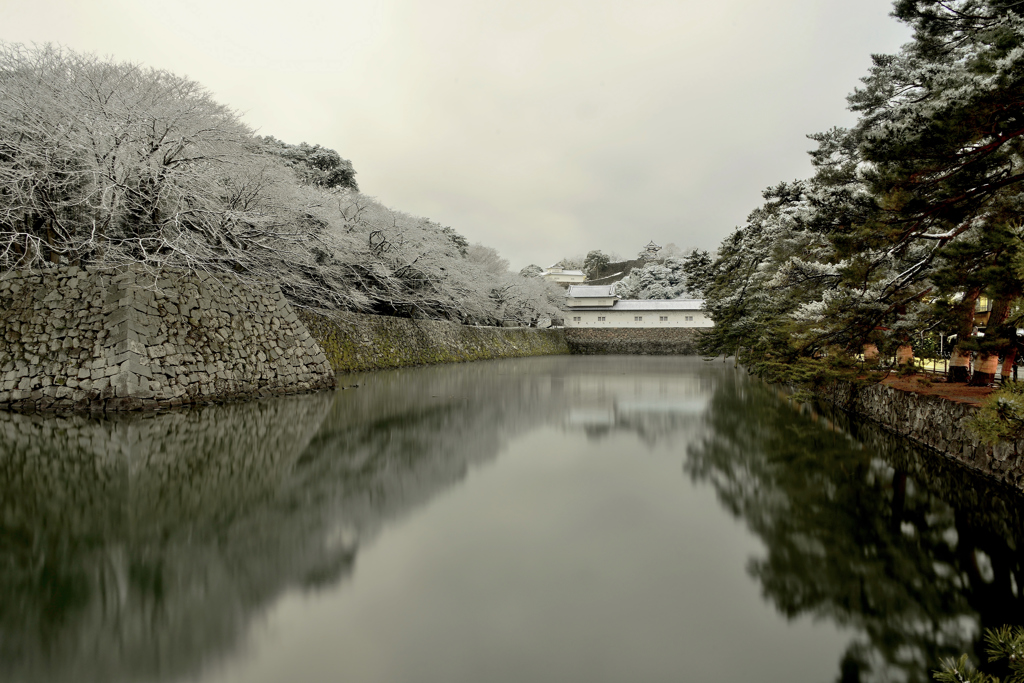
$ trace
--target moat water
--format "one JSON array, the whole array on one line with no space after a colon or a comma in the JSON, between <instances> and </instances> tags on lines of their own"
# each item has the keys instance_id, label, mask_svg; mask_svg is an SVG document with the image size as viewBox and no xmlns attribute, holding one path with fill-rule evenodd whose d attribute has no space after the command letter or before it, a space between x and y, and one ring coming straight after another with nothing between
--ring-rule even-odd
<instances>
[{"instance_id":1,"label":"moat water","mask_svg":"<svg viewBox=\"0 0 1024 683\"><path fill-rule=\"evenodd\" d=\"M341 376L341 391L152 415L105 419L0 414L0 681L378 682L661 681L928 681L941 659L966 652L978 658L982 628L1021 621L1024 538L1019 496L879 430L823 409L801 405L722 361L664 357L545 357Z\"/></svg>"}]
</instances>

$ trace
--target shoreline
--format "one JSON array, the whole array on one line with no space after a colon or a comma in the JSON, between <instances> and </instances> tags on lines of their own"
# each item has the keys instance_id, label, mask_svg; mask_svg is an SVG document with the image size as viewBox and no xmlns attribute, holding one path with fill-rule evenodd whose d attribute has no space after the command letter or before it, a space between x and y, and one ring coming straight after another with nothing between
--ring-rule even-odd
<instances>
[{"instance_id":1,"label":"shoreline","mask_svg":"<svg viewBox=\"0 0 1024 683\"><path fill-rule=\"evenodd\" d=\"M942 396L942 388L925 393L901 385L906 380L897 379L890 383L862 385L847 381L838 381L811 391L817 398L846 412L869 420L887 430L953 459L987 476L1011 486L1019 491L1024 491L1024 460L1014 456L1014 442L1004 442L991 446L982 443L966 426L966 422L979 409L981 399L992 390L978 387L975 392L962 392L963 385L951 385L945 393L956 393L960 396ZM1024 441L1016 443L1018 452L1024 452Z\"/></svg>"}]
</instances>

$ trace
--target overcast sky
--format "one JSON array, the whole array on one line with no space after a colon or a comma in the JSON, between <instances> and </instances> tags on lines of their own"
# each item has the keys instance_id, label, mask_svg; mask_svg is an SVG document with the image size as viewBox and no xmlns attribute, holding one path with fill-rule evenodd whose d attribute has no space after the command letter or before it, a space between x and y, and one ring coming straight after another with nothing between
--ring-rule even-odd
<instances>
[{"instance_id":1,"label":"overcast sky","mask_svg":"<svg viewBox=\"0 0 1024 683\"><path fill-rule=\"evenodd\" d=\"M469 239L497 248L517 269L529 263L544 265L597 248L631 258L646 242L712 249L759 204L764 187L810 174L807 134L853 122L844 99L866 73L872 53L895 52L911 33L889 16L889 0L407 0L0 0L0 41L54 44L165 69L199 81L259 132L293 143L305 141L331 147L353 162L362 191L393 208L450 225Z\"/></svg>"}]
</instances>

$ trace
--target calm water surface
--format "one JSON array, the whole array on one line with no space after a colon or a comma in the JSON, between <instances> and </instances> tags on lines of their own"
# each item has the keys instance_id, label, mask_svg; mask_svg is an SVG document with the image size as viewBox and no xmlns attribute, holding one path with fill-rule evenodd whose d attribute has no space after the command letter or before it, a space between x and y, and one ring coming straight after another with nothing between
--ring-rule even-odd
<instances>
[{"instance_id":1,"label":"calm water surface","mask_svg":"<svg viewBox=\"0 0 1024 683\"><path fill-rule=\"evenodd\" d=\"M549 357L342 376L343 391L164 414L103 420L0 414L0 681L404 682L521 681L927 681L941 657L977 651L981 627L1022 621L1020 498L870 427L809 406L799 406L726 364L693 358Z\"/></svg>"}]
</instances>

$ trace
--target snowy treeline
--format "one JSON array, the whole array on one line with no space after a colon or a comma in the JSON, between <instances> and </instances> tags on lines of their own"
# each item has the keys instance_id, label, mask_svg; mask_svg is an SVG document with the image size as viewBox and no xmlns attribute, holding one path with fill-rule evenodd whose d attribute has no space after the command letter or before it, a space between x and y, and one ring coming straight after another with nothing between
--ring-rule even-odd
<instances>
[{"instance_id":1,"label":"snowy treeline","mask_svg":"<svg viewBox=\"0 0 1024 683\"><path fill-rule=\"evenodd\" d=\"M623 278L617 285L617 293L625 299L657 299L700 298L702 293L696 282L688 274L694 267L692 262L693 254L685 258L669 257L660 262L652 262L645 264L643 268L634 268L627 277Z\"/></svg>"},{"instance_id":2,"label":"snowy treeline","mask_svg":"<svg viewBox=\"0 0 1024 683\"><path fill-rule=\"evenodd\" d=\"M810 136L818 145L811 155L815 172L811 178L781 184L764 192L765 201L693 275L695 288L703 290L716 326L703 351L737 353L754 367L779 370L799 359L836 358L877 346L885 357L918 346L932 333L957 334L952 364L962 368L973 353L982 381L989 379L1000 354L1012 358L1024 283L1024 193L1024 22L1017 4L993 0L896 0L893 15L914 28L914 40L894 55L877 55L861 87L848 97L850 108L860 116L855 126ZM983 295L994 301L985 337L972 336L976 302Z\"/></svg>"},{"instance_id":3,"label":"snowy treeline","mask_svg":"<svg viewBox=\"0 0 1024 683\"><path fill-rule=\"evenodd\" d=\"M50 46L35 48L0 43L0 271L60 264L118 266L135 263L232 274L245 281L275 281L299 305L486 323L507 319L527 321L556 313L560 292L544 280L508 273L508 264L486 247L471 245L453 229L390 209L357 191L352 164L330 149L255 136L232 110L214 101L200 84L164 71L108 61Z\"/></svg>"}]
</instances>

